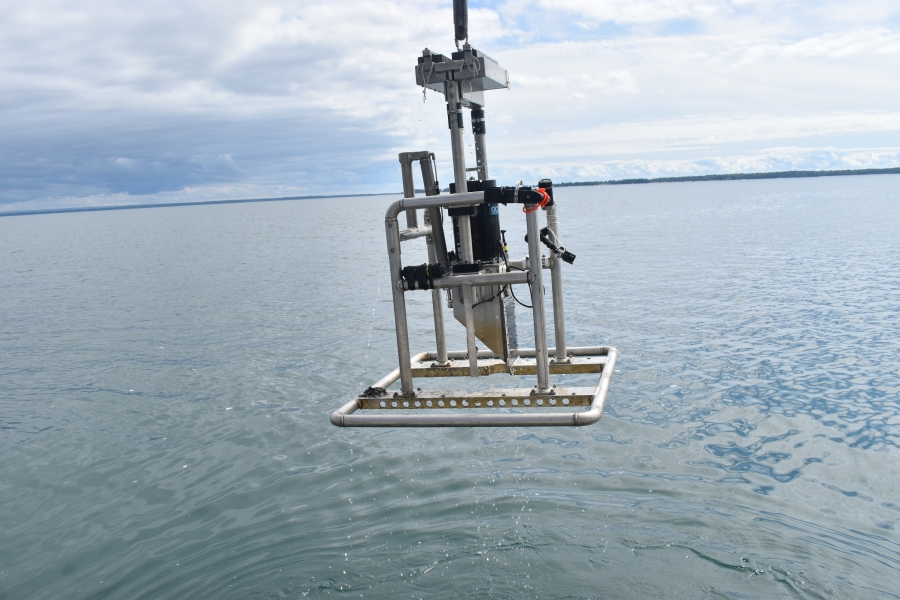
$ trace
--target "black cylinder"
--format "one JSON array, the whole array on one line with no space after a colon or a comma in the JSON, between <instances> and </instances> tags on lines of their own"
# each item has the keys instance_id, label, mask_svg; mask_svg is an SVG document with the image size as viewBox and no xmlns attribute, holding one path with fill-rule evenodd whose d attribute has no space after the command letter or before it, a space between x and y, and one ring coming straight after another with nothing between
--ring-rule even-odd
<instances>
[{"instance_id":1,"label":"black cylinder","mask_svg":"<svg viewBox=\"0 0 900 600\"><path fill-rule=\"evenodd\" d=\"M541 179L538 183L538 187L544 189L546 193L550 196L550 202L551 206L555 202L554 197L552 180L548 179Z\"/></svg>"},{"instance_id":2,"label":"black cylinder","mask_svg":"<svg viewBox=\"0 0 900 600\"><path fill-rule=\"evenodd\" d=\"M466 40L468 36L468 17L467 0L454 0L453 5L454 15L455 40Z\"/></svg>"},{"instance_id":3,"label":"black cylinder","mask_svg":"<svg viewBox=\"0 0 900 600\"><path fill-rule=\"evenodd\" d=\"M466 214L470 216L473 256L476 261L489 263L502 259L503 255L498 204L483 204L475 206L448 210L448 214L453 217L453 227L457 256L460 256L460 234L456 216ZM468 191L481 191L487 188L496 187L496 180L487 180L485 181L467 181ZM451 194L456 187L451 183Z\"/></svg>"},{"instance_id":4,"label":"black cylinder","mask_svg":"<svg viewBox=\"0 0 900 600\"><path fill-rule=\"evenodd\" d=\"M434 285L434 279L443 277L445 271L441 264L424 264L416 266L407 266L402 269L401 275L406 282L407 291L418 290L426 290L433 289Z\"/></svg>"},{"instance_id":5,"label":"black cylinder","mask_svg":"<svg viewBox=\"0 0 900 600\"><path fill-rule=\"evenodd\" d=\"M499 216L499 206L495 204L485 204L480 206L480 210L478 214L470 219L471 223L473 254L476 261L491 262L503 258Z\"/></svg>"},{"instance_id":6,"label":"black cylinder","mask_svg":"<svg viewBox=\"0 0 900 600\"><path fill-rule=\"evenodd\" d=\"M485 122L484 118L485 118L484 110L481 108L473 108L471 112L472 130L475 135L486 133Z\"/></svg>"}]
</instances>

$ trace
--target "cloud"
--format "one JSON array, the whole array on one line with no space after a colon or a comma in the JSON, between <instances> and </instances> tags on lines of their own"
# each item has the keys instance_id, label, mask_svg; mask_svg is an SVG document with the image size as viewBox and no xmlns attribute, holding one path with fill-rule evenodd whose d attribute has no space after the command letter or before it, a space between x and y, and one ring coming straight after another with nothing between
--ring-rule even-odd
<instances>
[{"instance_id":1,"label":"cloud","mask_svg":"<svg viewBox=\"0 0 900 600\"><path fill-rule=\"evenodd\" d=\"M836 59L848 58L860 55L891 55L900 54L900 32L885 28L829 33L805 39L786 47L783 52L787 56L810 58L822 57Z\"/></svg>"},{"instance_id":2,"label":"cloud","mask_svg":"<svg viewBox=\"0 0 900 600\"><path fill-rule=\"evenodd\" d=\"M564 90L583 97L588 93L597 93L605 95L626 94L636 94L640 93L632 74L626 70L616 70L605 72L562 72L548 76L542 75L521 74L512 79L511 85L539 88L550 88L557 91Z\"/></svg>"},{"instance_id":3,"label":"cloud","mask_svg":"<svg viewBox=\"0 0 900 600\"><path fill-rule=\"evenodd\" d=\"M399 190L396 152L426 148L437 152L443 180L448 179L449 145L442 97L429 91L427 103L413 81L413 65L424 46L446 53L453 46L450 0L349 0L327 3L309 0L159 0L150 6L118 0L33 0L0 7L0 203L59 204L165 201ZM513 180L546 171L570 173L685 171L742 166L747 169L796 161L800 164L844 164L854 160L890 163L896 138L897 56L900 51L900 13L895 3L872 0L857 3L702 0L610 0L605 2L522 0L471 2L470 39L510 71L512 90L487 93L491 171ZM799 154L779 154L766 148L807 148Z\"/></svg>"},{"instance_id":4,"label":"cloud","mask_svg":"<svg viewBox=\"0 0 900 600\"><path fill-rule=\"evenodd\" d=\"M680 158L676 156L622 159L606 157L575 163L550 159L537 162L521 160L514 174L521 176L523 173L535 178L549 177L558 182L571 181L602 181L618 179L663 177L733 173L771 172L797 170L822 170L876 168L900 168L900 147L871 149L861 148L854 149L786 147L764 148L755 153L734 153L728 154L714 153L687 158ZM495 176L513 175L502 168Z\"/></svg>"},{"instance_id":5,"label":"cloud","mask_svg":"<svg viewBox=\"0 0 900 600\"><path fill-rule=\"evenodd\" d=\"M440 34L431 13L450 13L431 5L362 2L330 3L158 2L151 11L125 2L87 2L77 5L36 1L14 12L9 6L0 47L4 133L0 146L7 160L0 166L0 195L7 201L60 194L150 194L241 179L252 186L254 180L294 192L340 186L349 172L366 173L384 154L406 113L399 99L403 91L415 93L410 67L421 48ZM229 156L227 169L219 157Z\"/></svg>"},{"instance_id":6,"label":"cloud","mask_svg":"<svg viewBox=\"0 0 900 600\"><path fill-rule=\"evenodd\" d=\"M594 25L605 22L613 22L619 24L638 24L701 18L712 16L721 10L721 5L729 4L712 0L606 0L602 1L592 0L541 0L540 4L543 8L568 12L588 20L589 24Z\"/></svg>"},{"instance_id":7,"label":"cloud","mask_svg":"<svg viewBox=\"0 0 900 600\"><path fill-rule=\"evenodd\" d=\"M580 130L546 134L537 146L501 145L501 150L515 160L534 160L543 157L550 159L561 157L581 159L591 156L634 155L650 155L662 152L700 151L706 153L723 146L743 146L830 135L884 133L900 140L900 112L875 112L871 113L835 113L783 116L773 116L762 114L695 116L609 124Z\"/></svg>"}]
</instances>

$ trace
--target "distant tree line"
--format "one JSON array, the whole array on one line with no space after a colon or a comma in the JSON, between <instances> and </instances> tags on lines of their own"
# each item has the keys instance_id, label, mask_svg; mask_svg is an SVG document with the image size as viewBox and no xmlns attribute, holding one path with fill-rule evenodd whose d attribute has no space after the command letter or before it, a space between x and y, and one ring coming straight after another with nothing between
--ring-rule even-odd
<instances>
[{"instance_id":1,"label":"distant tree line","mask_svg":"<svg viewBox=\"0 0 900 600\"><path fill-rule=\"evenodd\" d=\"M820 170L822 171L805 170L753 173L717 174L709 175L655 178L640 178L602 181L569 182L553 183L555 187L638 184L673 182L686 182L728 180L763 179L858 175L887 174L900 174L900 168L879 168L872 169Z\"/></svg>"}]
</instances>

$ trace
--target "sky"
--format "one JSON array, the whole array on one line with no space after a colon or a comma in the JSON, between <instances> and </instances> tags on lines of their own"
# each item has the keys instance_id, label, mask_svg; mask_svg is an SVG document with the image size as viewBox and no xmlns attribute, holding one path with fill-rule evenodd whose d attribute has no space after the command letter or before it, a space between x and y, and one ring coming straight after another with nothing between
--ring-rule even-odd
<instances>
[{"instance_id":1,"label":"sky","mask_svg":"<svg viewBox=\"0 0 900 600\"><path fill-rule=\"evenodd\" d=\"M442 185L452 176L446 115L442 95L416 87L413 70L423 47L448 54L453 48L452 0L283 0L159 0L149 3L108 0L0 2L0 211L83 206L400 191L399 151L435 151ZM470 42L510 71L510 89L486 93L487 144L491 175L505 184L549 177L558 182L777 170L900 167L900 4L894 0L820 1L720 0L470 0ZM467 117L466 147L472 156L472 138Z\"/></svg>"}]
</instances>

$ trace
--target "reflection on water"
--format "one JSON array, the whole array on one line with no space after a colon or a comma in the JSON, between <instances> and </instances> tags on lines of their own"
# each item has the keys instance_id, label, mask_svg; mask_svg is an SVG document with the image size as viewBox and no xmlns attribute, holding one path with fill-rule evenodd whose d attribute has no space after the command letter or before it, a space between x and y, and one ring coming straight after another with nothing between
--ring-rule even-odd
<instances>
[{"instance_id":1,"label":"reflection on water","mask_svg":"<svg viewBox=\"0 0 900 600\"><path fill-rule=\"evenodd\" d=\"M0 218L0 439L1 449L0 598L290 598L334 594L369 597L567 597L895 598L900 560L900 481L896 457L900 435L900 196L897 176L561 188L558 193L565 244L579 256L566 271L568 326L571 345L615 344L621 352L603 420L589 428L464 430L341 430L328 425L328 413L394 367L391 298L382 291L385 267L381 218L387 197ZM430 349L430 297L410 295L413 350ZM509 208L502 215L513 255L525 254L521 217ZM452 348L465 347L461 329L448 321ZM420 239L405 251L410 262L425 254Z\"/></svg>"}]
</instances>

